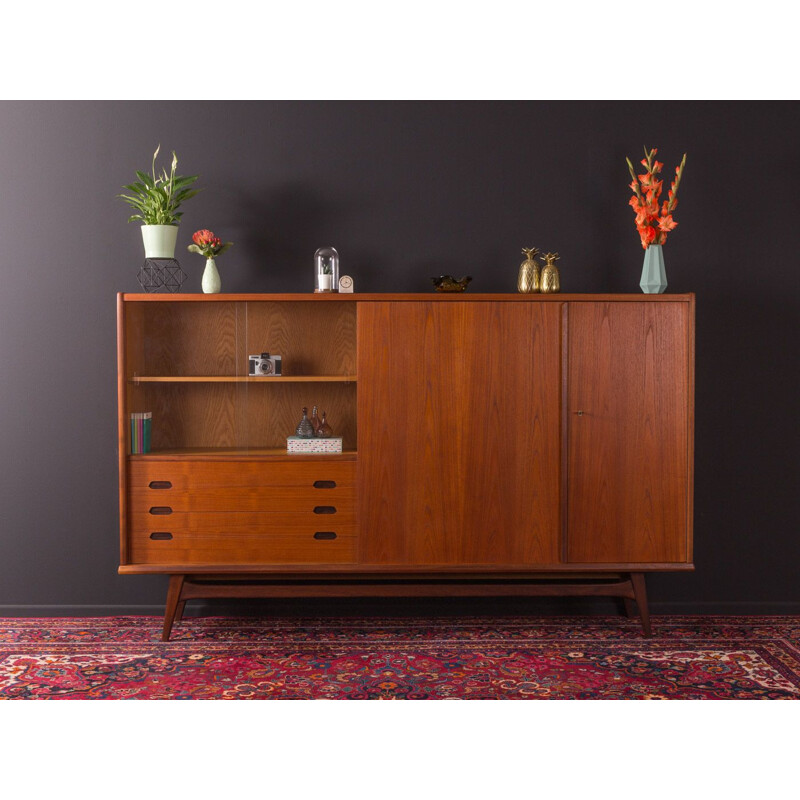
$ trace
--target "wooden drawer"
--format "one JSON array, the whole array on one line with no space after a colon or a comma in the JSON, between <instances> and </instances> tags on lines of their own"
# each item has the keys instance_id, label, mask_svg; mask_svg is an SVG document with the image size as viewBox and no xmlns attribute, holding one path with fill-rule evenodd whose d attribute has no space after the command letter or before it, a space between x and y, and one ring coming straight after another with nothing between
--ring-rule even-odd
<instances>
[{"instance_id":1,"label":"wooden drawer","mask_svg":"<svg viewBox=\"0 0 800 800\"><path fill-rule=\"evenodd\" d=\"M242 530L267 535L279 532L310 529L317 530L354 530L355 518L353 513L341 513L325 515L317 515L309 512L303 513L281 512L270 513L262 512L179 512L163 515L137 512L130 515L131 532L150 531L192 532Z\"/></svg>"},{"instance_id":2,"label":"wooden drawer","mask_svg":"<svg viewBox=\"0 0 800 800\"><path fill-rule=\"evenodd\" d=\"M131 513L147 512L152 508L163 508L175 512L310 512L355 513L355 463L291 463L237 462L217 463L176 461L172 462L135 462L130 465L128 500Z\"/></svg>"},{"instance_id":3,"label":"wooden drawer","mask_svg":"<svg viewBox=\"0 0 800 800\"><path fill-rule=\"evenodd\" d=\"M316 461L151 461L138 459L129 461L128 500L129 561L134 564L231 564L350 563L356 560L355 463Z\"/></svg>"},{"instance_id":4,"label":"wooden drawer","mask_svg":"<svg viewBox=\"0 0 800 800\"><path fill-rule=\"evenodd\" d=\"M175 513L168 515L153 515L146 512L132 514L130 520L130 545L131 563L146 564L228 564L351 563L356 559L356 526L353 514L317 515L310 513L269 513L249 512Z\"/></svg>"},{"instance_id":5,"label":"wooden drawer","mask_svg":"<svg viewBox=\"0 0 800 800\"><path fill-rule=\"evenodd\" d=\"M170 488L178 491L253 488L299 487L314 488L316 484L335 484L334 488L318 488L321 493L338 488L354 488L356 477L356 463L336 461L196 461L189 460L158 461L135 459L128 461L128 486L130 490L154 488L150 485L170 483ZM168 489L154 489L154 491L168 491Z\"/></svg>"},{"instance_id":6,"label":"wooden drawer","mask_svg":"<svg viewBox=\"0 0 800 800\"><path fill-rule=\"evenodd\" d=\"M173 512L267 512L271 513L292 512L312 513L316 509L319 515L348 513L353 514L355 510L355 495L353 487L331 489L324 491L310 487L242 487L181 490L155 490L147 488L132 488L129 493L129 508L131 513L149 512L151 508L169 509Z\"/></svg>"}]
</instances>

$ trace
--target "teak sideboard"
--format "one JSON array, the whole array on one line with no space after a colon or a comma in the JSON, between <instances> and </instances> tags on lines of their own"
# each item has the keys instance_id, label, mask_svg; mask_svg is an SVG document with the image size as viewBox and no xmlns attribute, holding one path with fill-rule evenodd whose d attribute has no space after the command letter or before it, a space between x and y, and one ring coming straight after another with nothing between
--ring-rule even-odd
<instances>
[{"instance_id":1,"label":"teak sideboard","mask_svg":"<svg viewBox=\"0 0 800 800\"><path fill-rule=\"evenodd\" d=\"M217 295L119 294L118 303L120 573L170 575L163 634L165 641L189 599L219 597L553 595L571 594L621 596L630 616L638 609L645 634L650 635L644 576L648 571L692 571L694 339L695 295L339 294L239 294ZM344 437L342 454L286 454L286 438L313 404L325 412L335 435ZM151 452L131 455L130 413L152 412ZM274 378L248 377L248 356L266 351L282 355L283 375Z\"/></svg>"}]
</instances>

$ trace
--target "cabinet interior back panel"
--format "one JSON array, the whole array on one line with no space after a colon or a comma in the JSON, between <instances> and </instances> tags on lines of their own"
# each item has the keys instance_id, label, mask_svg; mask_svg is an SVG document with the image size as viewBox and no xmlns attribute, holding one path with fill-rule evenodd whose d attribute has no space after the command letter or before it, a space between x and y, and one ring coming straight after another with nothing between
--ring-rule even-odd
<instances>
[{"instance_id":1,"label":"cabinet interior back panel","mask_svg":"<svg viewBox=\"0 0 800 800\"><path fill-rule=\"evenodd\" d=\"M326 303L296 302L271 303L246 303L247 340L248 354L267 352L282 355L283 373L288 376L343 375L354 375L356 371L356 326L357 306L356 302Z\"/></svg>"}]
</instances>

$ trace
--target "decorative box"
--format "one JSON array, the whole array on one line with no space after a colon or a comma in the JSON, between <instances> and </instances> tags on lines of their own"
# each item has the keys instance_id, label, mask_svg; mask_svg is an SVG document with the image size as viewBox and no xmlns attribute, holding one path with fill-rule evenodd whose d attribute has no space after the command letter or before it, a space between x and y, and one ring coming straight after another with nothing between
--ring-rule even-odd
<instances>
[{"instance_id":1,"label":"decorative box","mask_svg":"<svg viewBox=\"0 0 800 800\"><path fill-rule=\"evenodd\" d=\"M342 453L342 437L318 438L303 438L295 436L291 436L287 438L287 453L323 454L330 453Z\"/></svg>"}]
</instances>

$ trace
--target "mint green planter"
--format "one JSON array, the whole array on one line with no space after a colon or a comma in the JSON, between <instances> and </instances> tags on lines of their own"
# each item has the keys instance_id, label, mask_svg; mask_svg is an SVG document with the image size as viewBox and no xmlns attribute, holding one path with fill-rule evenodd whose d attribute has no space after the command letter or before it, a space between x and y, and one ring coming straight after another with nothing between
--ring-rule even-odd
<instances>
[{"instance_id":1,"label":"mint green planter","mask_svg":"<svg viewBox=\"0 0 800 800\"><path fill-rule=\"evenodd\" d=\"M654 293L659 294L664 292L667 286L665 268L662 245L649 245L645 252L643 268L640 283L640 287L644 293Z\"/></svg>"}]
</instances>

